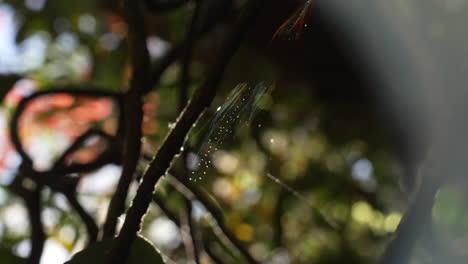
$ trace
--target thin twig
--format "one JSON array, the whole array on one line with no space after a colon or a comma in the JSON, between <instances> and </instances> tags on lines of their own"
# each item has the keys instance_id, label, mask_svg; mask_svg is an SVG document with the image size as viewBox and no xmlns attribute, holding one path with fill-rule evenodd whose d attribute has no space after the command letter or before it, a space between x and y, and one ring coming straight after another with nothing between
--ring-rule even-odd
<instances>
[{"instance_id":1,"label":"thin twig","mask_svg":"<svg viewBox=\"0 0 468 264\"><path fill-rule=\"evenodd\" d=\"M287 191L282 188L281 188L278 195L274 209L273 220L273 230L274 232L272 242L274 248L278 248L282 246L283 242L283 229L282 218L285 207L284 205L286 197L287 197Z\"/></svg>"},{"instance_id":2,"label":"thin twig","mask_svg":"<svg viewBox=\"0 0 468 264\"><path fill-rule=\"evenodd\" d=\"M190 43L183 41L182 43L174 45L159 61L157 65L152 68L150 84L149 88L157 86L162 76L169 67L170 66L184 55L184 51L187 50L187 46L190 46ZM215 16L198 27L195 28L198 29L194 32L192 42L196 42L209 32L220 22L228 20L231 17L227 16ZM151 90L149 89L144 92L147 93Z\"/></svg>"},{"instance_id":3,"label":"thin twig","mask_svg":"<svg viewBox=\"0 0 468 264\"><path fill-rule=\"evenodd\" d=\"M126 16L129 27L129 47L133 73L129 89L125 96L124 106L125 112L125 128L123 156L123 164L122 173L119 180L116 191L112 197L103 230L103 237L114 237L118 217L125 211L125 202L127 197L130 184L132 181L138 162L141 150L141 144L142 132L141 128L143 119L143 99L144 91L150 90L150 61L149 54L146 43L147 36L144 18L139 1L132 1L128 0L124 2L126 12Z\"/></svg>"},{"instance_id":4,"label":"thin twig","mask_svg":"<svg viewBox=\"0 0 468 264\"><path fill-rule=\"evenodd\" d=\"M191 81L190 68L192 61L192 54L196 47L198 28L200 24L202 5L203 1L201 0L195 0L195 6L190 23L189 29L185 40L186 46L181 61L182 66L181 73L181 81L179 95L179 111L182 112L187 102L188 94L188 89ZM188 259L192 259L194 264L200 264L200 259L199 254L201 245L197 242L195 229L192 218L192 204L190 199L185 198L184 203L186 209L182 216L182 222L181 229L185 231L183 237L184 244L186 245ZM182 160L185 165L186 159L186 151L182 153ZM185 167L181 169L185 171Z\"/></svg>"},{"instance_id":5,"label":"thin twig","mask_svg":"<svg viewBox=\"0 0 468 264\"><path fill-rule=\"evenodd\" d=\"M224 263L224 262L220 257L215 254L209 245L207 245L204 250L205 250L205 252L211 260L212 262L216 264L220 264Z\"/></svg>"},{"instance_id":6,"label":"thin twig","mask_svg":"<svg viewBox=\"0 0 468 264\"><path fill-rule=\"evenodd\" d=\"M180 227L181 224L178 218L175 213L174 213L165 205L164 201L161 196L157 193L155 193L153 197L153 201L161 210L168 218L178 226Z\"/></svg>"},{"instance_id":7,"label":"thin twig","mask_svg":"<svg viewBox=\"0 0 468 264\"><path fill-rule=\"evenodd\" d=\"M153 197L153 201L161 210L168 218L170 220L182 231L183 231L181 222L174 212L166 206L163 199L156 192ZM205 246L201 249L212 259L212 261L217 264L221 264L224 263L211 249L209 246ZM209 241L202 241L203 245Z\"/></svg>"},{"instance_id":8,"label":"thin twig","mask_svg":"<svg viewBox=\"0 0 468 264\"><path fill-rule=\"evenodd\" d=\"M314 203L301 194L299 192L283 181L269 173L266 173L266 176L274 182L293 195L298 199L306 204L312 209L314 210L315 214L315 215L320 222L326 224L327 228L338 230L339 228L338 224L332 219L324 214L320 211L318 206Z\"/></svg>"},{"instance_id":9,"label":"thin twig","mask_svg":"<svg viewBox=\"0 0 468 264\"><path fill-rule=\"evenodd\" d=\"M67 192L69 193L64 193L68 201L72 207L77 213L85 225L88 235L88 244L92 244L93 243L97 240L98 231L99 231L98 227L94 219L86 212L77 199L76 194L77 193L72 193L74 194Z\"/></svg>"},{"instance_id":10,"label":"thin twig","mask_svg":"<svg viewBox=\"0 0 468 264\"><path fill-rule=\"evenodd\" d=\"M191 262L193 264L200 264L199 253L199 246L196 240L194 227L191 215L192 213L192 208L191 201L187 199L184 199L185 208L186 210L182 213L181 220L181 224L180 228L182 233L183 242L187 251L187 257Z\"/></svg>"},{"instance_id":11,"label":"thin twig","mask_svg":"<svg viewBox=\"0 0 468 264\"><path fill-rule=\"evenodd\" d=\"M257 264L258 262L248 251L243 244L235 235L226 225L222 213L218 209L216 205L202 192L198 190L198 188L185 179L182 179L181 177L173 176L177 181L185 187L185 189L190 191L189 195L185 191L181 191L182 194L186 196L192 196L202 204L212 216L215 222L216 226L214 226L216 234L217 232L216 228L218 228L222 236L221 239L231 245L251 264Z\"/></svg>"},{"instance_id":12,"label":"thin twig","mask_svg":"<svg viewBox=\"0 0 468 264\"><path fill-rule=\"evenodd\" d=\"M192 54L196 47L198 28L200 24L200 18L202 7L203 0L195 0L195 8L193 12L188 32L186 38L185 43L186 43L182 58L181 81L179 97L179 108L181 112L186 104L188 96L188 89L191 81L190 74L190 68L192 60Z\"/></svg>"}]
</instances>

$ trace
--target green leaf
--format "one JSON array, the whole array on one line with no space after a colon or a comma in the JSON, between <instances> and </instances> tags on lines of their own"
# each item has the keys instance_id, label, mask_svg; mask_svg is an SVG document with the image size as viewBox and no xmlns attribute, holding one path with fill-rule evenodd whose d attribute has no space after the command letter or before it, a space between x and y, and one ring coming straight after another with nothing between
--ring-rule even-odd
<instances>
[{"instance_id":1,"label":"green leaf","mask_svg":"<svg viewBox=\"0 0 468 264\"><path fill-rule=\"evenodd\" d=\"M126 264L164 264L163 260L159 253L149 241L139 235L134 242L131 249L129 259ZM75 254L70 261L69 261L64 264L99 264L104 263L105 259L105 255L111 248L112 244L114 240L105 240L96 243L85 249Z\"/></svg>"},{"instance_id":2,"label":"green leaf","mask_svg":"<svg viewBox=\"0 0 468 264\"><path fill-rule=\"evenodd\" d=\"M30 17L22 23L16 35L16 41L17 43L21 43L23 41L32 34L37 32L40 31L45 31L52 34L54 33L53 28L53 21L50 19L34 13L35 14L30 14Z\"/></svg>"}]
</instances>

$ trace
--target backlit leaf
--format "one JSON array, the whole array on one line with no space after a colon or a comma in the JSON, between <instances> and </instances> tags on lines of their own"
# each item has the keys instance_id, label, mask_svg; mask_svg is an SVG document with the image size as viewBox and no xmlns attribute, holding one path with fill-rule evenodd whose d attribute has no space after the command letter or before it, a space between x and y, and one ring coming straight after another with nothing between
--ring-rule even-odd
<instances>
[{"instance_id":1,"label":"backlit leaf","mask_svg":"<svg viewBox=\"0 0 468 264\"><path fill-rule=\"evenodd\" d=\"M138 236L136 240L135 240L131 249L129 260L128 259L127 264L164 264L163 260L159 253L150 242L148 242L145 238ZM103 240L105 241L98 242L87 248L75 254L70 261L69 261L64 264L98 264L105 263L105 255L111 248L113 240Z\"/></svg>"}]
</instances>

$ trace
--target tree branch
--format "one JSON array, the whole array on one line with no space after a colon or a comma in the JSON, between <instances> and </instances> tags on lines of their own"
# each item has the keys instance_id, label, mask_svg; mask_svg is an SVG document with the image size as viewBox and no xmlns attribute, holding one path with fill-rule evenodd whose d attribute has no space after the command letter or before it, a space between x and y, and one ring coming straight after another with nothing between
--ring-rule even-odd
<instances>
[{"instance_id":1,"label":"tree branch","mask_svg":"<svg viewBox=\"0 0 468 264\"><path fill-rule=\"evenodd\" d=\"M65 162L67 157L78 150L88 139L94 136L98 136L105 139L109 141L109 145L112 146L117 143L112 136L108 135L108 134L101 130L91 128L83 134L78 137L73 143L73 144L68 147L56 161L52 169L52 171L58 170L61 168L66 168L66 166Z\"/></svg>"},{"instance_id":2,"label":"tree branch","mask_svg":"<svg viewBox=\"0 0 468 264\"><path fill-rule=\"evenodd\" d=\"M174 176L175 179L187 189L192 193L188 194L182 190L181 193L188 198L192 196L202 204L207 210L211 215L216 223L215 223L219 229L224 235L227 240L247 261L251 264L258 264L258 262L248 251L244 246L242 242L238 240L234 234L225 224L224 218L222 214L208 197L192 184L187 180L180 177Z\"/></svg>"},{"instance_id":3,"label":"tree branch","mask_svg":"<svg viewBox=\"0 0 468 264\"><path fill-rule=\"evenodd\" d=\"M40 238L42 233L43 240L45 237L43 231L39 231L40 211L40 194L39 186L47 185L53 190L64 194L71 205L86 225L90 243L96 241L98 228L94 220L83 208L76 198L76 186L79 179L74 177L69 177L68 173L84 172L96 169L110 162L116 161L114 153L109 154L109 150L92 163L86 164L78 164L67 166L64 163L67 156L79 149L79 148L85 140L94 135L100 136L112 141L113 137L101 131L95 129L91 129L76 139L74 143L65 151L48 171L40 172L34 170L32 160L23 148L19 136L19 119L29 103L41 96L63 93L79 96L84 95L92 97L110 97L116 101L121 109L121 102L120 95L115 93L97 90L85 90L73 85L57 89L37 92L21 100L13 116L10 126L10 133L14 147L23 158L22 164L20 168L20 172L15 179L15 184L11 187L20 191L26 202L30 216L33 235ZM26 177L35 182L38 189L32 192L22 186L22 181ZM37 242L38 246L33 246L32 254L39 260L43 245Z\"/></svg>"},{"instance_id":4,"label":"tree branch","mask_svg":"<svg viewBox=\"0 0 468 264\"><path fill-rule=\"evenodd\" d=\"M188 49L190 45L190 43L186 41L188 38L180 44L178 44L173 47L161 58L159 62L152 70L149 90L146 90L145 93L147 93L152 89L150 88L157 85L161 77L165 72L169 66L179 59L184 55L184 51ZM205 23L203 23L194 30L192 42L196 42L213 29L217 24L217 22L224 21L228 20L229 16L213 16L213 18ZM218 12L218 10L215 11Z\"/></svg>"},{"instance_id":5,"label":"tree branch","mask_svg":"<svg viewBox=\"0 0 468 264\"><path fill-rule=\"evenodd\" d=\"M78 201L76 195L76 193L72 193L68 192L64 194L68 201L73 208L84 223L88 234L88 244L90 244L94 243L97 239L99 229L96 223L92 217L87 213Z\"/></svg>"},{"instance_id":6,"label":"tree branch","mask_svg":"<svg viewBox=\"0 0 468 264\"><path fill-rule=\"evenodd\" d=\"M125 127L123 155L123 164L122 173L116 191L111 200L103 230L103 237L114 237L118 217L125 211L125 202L128 194L128 190L133 178L138 162L141 150L141 146L143 113L143 98L144 92L151 89L150 80L150 63L149 54L146 43L147 36L144 18L139 1L134 1L128 0L124 2L126 12L126 16L129 27L129 47L133 73L129 90L125 95L124 108L126 113L124 117L125 123Z\"/></svg>"},{"instance_id":7,"label":"tree branch","mask_svg":"<svg viewBox=\"0 0 468 264\"><path fill-rule=\"evenodd\" d=\"M153 201L169 219L175 224L176 224L179 229L182 230L182 226L181 222L174 212L171 211L165 204L162 198L156 193L155 193L153 197ZM225 263L219 257L214 254L209 246L204 246L203 249L207 255L211 258L213 262L217 264L220 264Z\"/></svg>"},{"instance_id":8,"label":"tree branch","mask_svg":"<svg viewBox=\"0 0 468 264\"><path fill-rule=\"evenodd\" d=\"M218 54L217 59L206 80L196 92L192 99L178 119L175 126L170 132L147 169L144 174L136 195L131 206L128 211L124 224L116 242L109 254L108 263L118 264L123 263L127 260L131 246L139 230L143 218L152 200L152 196L157 182L166 172L169 168L173 159L179 152L184 143L189 132L202 113L211 103L215 95L218 86L220 82L225 68L241 43L248 29L249 29L260 12L261 8L267 1L265 0L253 0L248 2L243 16L233 28L229 35L224 41Z\"/></svg>"},{"instance_id":9,"label":"tree branch","mask_svg":"<svg viewBox=\"0 0 468 264\"><path fill-rule=\"evenodd\" d=\"M31 250L27 259L27 264L39 264L40 258L41 258L45 242L46 236L41 218L41 197L42 185L37 184L32 191L23 186L23 182L24 176L21 174L24 172L20 172L15 178L10 187L13 192L14 192L24 200L25 204L28 214L31 227Z\"/></svg>"},{"instance_id":10,"label":"tree branch","mask_svg":"<svg viewBox=\"0 0 468 264\"><path fill-rule=\"evenodd\" d=\"M188 90L190 83L190 67L192 58L192 54L195 49L197 40L196 36L198 31L199 23L201 12L202 0L195 0L195 8L193 12L188 32L186 38L185 43L186 43L182 58L181 81L179 96L179 108L181 112L186 104L188 96Z\"/></svg>"},{"instance_id":11,"label":"tree branch","mask_svg":"<svg viewBox=\"0 0 468 264\"><path fill-rule=\"evenodd\" d=\"M423 177L421 185L416 195L414 200L408 208L396 231L396 235L385 250L384 254L380 257L379 264L403 264L408 263L417 241L422 233L430 222L432 215L432 210L435 196L442 183L442 179L436 176L429 175Z\"/></svg>"},{"instance_id":12,"label":"tree branch","mask_svg":"<svg viewBox=\"0 0 468 264\"><path fill-rule=\"evenodd\" d=\"M68 85L58 88L54 89L45 91L39 91L32 94L22 99L19 103L12 117L10 124L10 137L13 145L16 150L21 157L24 163L32 164L32 160L27 153L26 153L19 137L19 120L24 111L29 103L39 97L44 96L63 93L78 96L82 95L92 97L109 97L115 100L118 104L120 111L122 108L122 104L121 95L114 92L105 91L101 90L97 87L92 87L91 85L87 85L88 89L83 89L78 86L74 85Z\"/></svg>"}]
</instances>

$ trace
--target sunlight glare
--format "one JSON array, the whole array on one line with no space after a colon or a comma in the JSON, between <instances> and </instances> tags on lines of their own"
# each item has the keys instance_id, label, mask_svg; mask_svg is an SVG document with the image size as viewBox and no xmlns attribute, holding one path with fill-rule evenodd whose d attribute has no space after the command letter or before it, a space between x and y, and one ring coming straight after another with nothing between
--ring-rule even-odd
<instances>
[{"instance_id":1,"label":"sunlight glare","mask_svg":"<svg viewBox=\"0 0 468 264\"><path fill-rule=\"evenodd\" d=\"M156 245L164 248L175 249L180 245L181 241L181 236L178 227L170 220L165 217L159 217L150 224L148 232L149 233L149 237Z\"/></svg>"}]
</instances>

